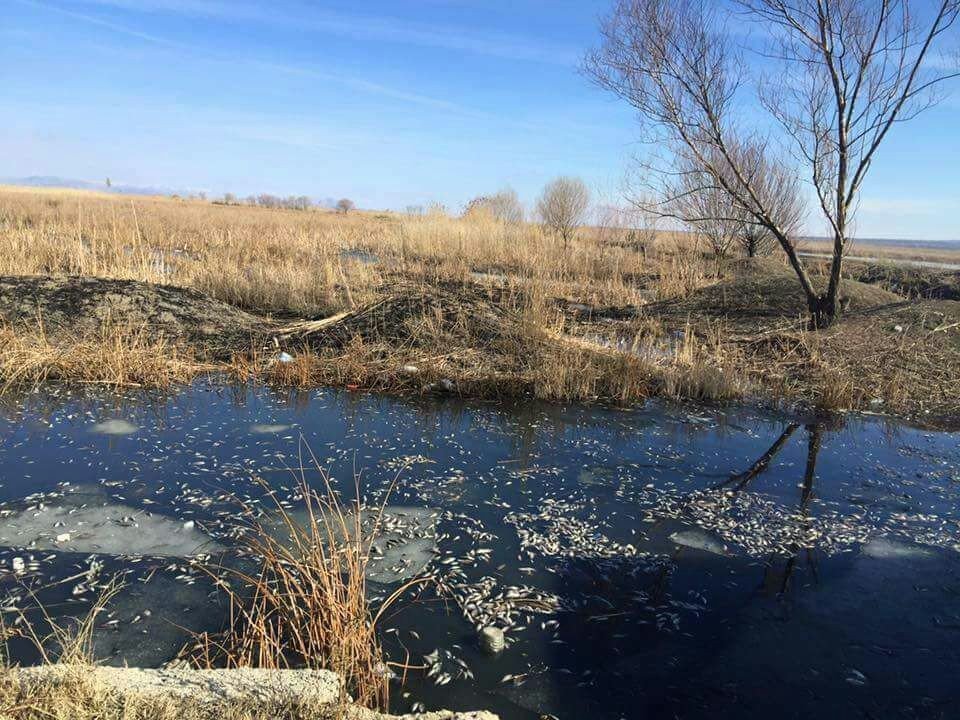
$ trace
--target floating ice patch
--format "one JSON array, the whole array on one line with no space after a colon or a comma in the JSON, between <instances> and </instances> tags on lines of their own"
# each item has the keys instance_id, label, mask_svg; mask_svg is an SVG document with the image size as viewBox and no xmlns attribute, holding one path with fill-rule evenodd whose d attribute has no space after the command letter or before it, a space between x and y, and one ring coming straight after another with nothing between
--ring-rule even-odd
<instances>
[{"instance_id":1,"label":"floating ice patch","mask_svg":"<svg viewBox=\"0 0 960 720\"><path fill-rule=\"evenodd\" d=\"M584 485L593 486L606 486L608 487L617 485L617 476L616 469L602 466L595 466L581 470L578 475L578 482Z\"/></svg>"},{"instance_id":2,"label":"floating ice patch","mask_svg":"<svg viewBox=\"0 0 960 720\"><path fill-rule=\"evenodd\" d=\"M176 579L166 572L155 573L147 582L133 582L126 585L110 603L106 613L98 617L98 625L93 635L93 655L99 663L116 666L157 667L175 658L182 647L195 640L193 633L205 631L215 631L221 626L225 611L223 595L212 595L209 580L202 577L197 583L187 583Z\"/></svg>"},{"instance_id":3,"label":"floating ice patch","mask_svg":"<svg viewBox=\"0 0 960 720\"><path fill-rule=\"evenodd\" d=\"M932 553L930 549L917 544L899 541L885 537L877 537L862 547L862 554L875 559L902 560L930 557Z\"/></svg>"},{"instance_id":4,"label":"floating ice patch","mask_svg":"<svg viewBox=\"0 0 960 720\"><path fill-rule=\"evenodd\" d=\"M293 428L293 425L275 424L252 424L249 429L252 434L278 434L289 430Z\"/></svg>"},{"instance_id":5,"label":"floating ice patch","mask_svg":"<svg viewBox=\"0 0 960 720\"><path fill-rule=\"evenodd\" d=\"M695 549L722 556L726 556L730 554L727 548L717 539L705 532L700 530L683 530L669 534L669 539L678 545Z\"/></svg>"},{"instance_id":6,"label":"floating ice patch","mask_svg":"<svg viewBox=\"0 0 960 720\"><path fill-rule=\"evenodd\" d=\"M106 435L130 435L136 433L140 428L126 420L120 419L110 419L95 424L90 427L90 431L94 433Z\"/></svg>"},{"instance_id":7,"label":"floating ice patch","mask_svg":"<svg viewBox=\"0 0 960 720\"><path fill-rule=\"evenodd\" d=\"M54 550L87 554L92 553L127 556L138 555L183 557L222 550L223 548L194 527L187 527L185 523L160 515L153 515L131 506L108 502L92 502L84 505L68 504L23 510L0 520L0 545L41 550Z\"/></svg>"},{"instance_id":8,"label":"floating ice patch","mask_svg":"<svg viewBox=\"0 0 960 720\"><path fill-rule=\"evenodd\" d=\"M370 560L367 567L367 579L377 583L390 584L407 580L421 574L436 554L436 525L437 513L436 509L407 506L387 506L382 515L376 536L371 547ZM362 511L361 529L364 534L373 533L379 510L367 509ZM289 530L282 521L277 521L267 528L272 535L282 541L289 536ZM289 517L302 527L306 527L309 521L306 511L301 509L289 513ZM345 513L346 529L352 533L355 526L352 513ZM339 518L333 524L339 529Z\"/></svg>"}]
</instances>

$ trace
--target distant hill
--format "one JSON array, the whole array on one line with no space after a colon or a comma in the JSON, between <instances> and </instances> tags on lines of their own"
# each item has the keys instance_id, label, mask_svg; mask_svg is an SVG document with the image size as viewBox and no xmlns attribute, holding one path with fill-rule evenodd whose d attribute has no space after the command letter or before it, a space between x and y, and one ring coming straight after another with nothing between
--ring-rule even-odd
<instances>
[{"instance_id":1,"label":"distant hill","mask_svg":"<svg viewBox=\"0 0 960 720\"><path fill-rule=\"evenodd\" d=\"M96 182L52 176L30 176L15 178L0 178L0 184L33 187L47 187L77 189L90 190L120 194L153 195L170 195L175 194L186 195L195 194L199 191L174 190L167 188L113 184L108 188L104 182Z\"/></svg>"},{"instance_id":2,"label":"distant hill","mask_svg":"<svg viewBox=\"0 0 960 720\"><path fill-rule=\"evenodd\" d=\"M97 182L53 176L30 176L21 177L0 178L0 185L9 185L27 187L62 188L86 190L118 194L171 196L176 195L187 197L200 194L206 195L209 199L214 200L221 196L208 191L176 189L148 186L137 186L113 183L109 188L105 182ZM336 198L327 197L313 200L315 205L322 208L331 209L336 207Z\"/></svg>"},{"instance_id":3,"label":"distant hill","mask_svg":"<svg viewBox=\"0 0 960 720\"><path fill-rule=\"evenodd\" d=\"M856 237L853 244L894 247L917 248L943 250L960 250L960 239L954 240L927 240L905 239L879 238ZM803 240L822 242L832 242L832 238L811 236L800 239Z\"/></svg>"}]
</instances>

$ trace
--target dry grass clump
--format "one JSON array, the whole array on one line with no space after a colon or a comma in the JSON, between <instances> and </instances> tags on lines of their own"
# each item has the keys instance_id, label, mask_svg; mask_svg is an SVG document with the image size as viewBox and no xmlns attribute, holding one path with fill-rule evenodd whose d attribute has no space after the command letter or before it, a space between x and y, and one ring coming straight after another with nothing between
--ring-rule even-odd
<instances>
[{"instance_id":1,"label":"dry grass clump","mask_svg":"<svg viewBox=\"0 0 960 720\"><path fill-rule=\"evenodd\" d=\"M591 400L602 399L626 403L648 398L650 394L652 368L638 357L626 353L597 351L575 345L544 348L533 358L531 383L533 392L538 398L549 400Z\"/></svg>"},{"instance_id":2,"label":"dry grass clump","mask_svg":"<svg viewBox=\"0 0 960 720\"><path fill-rule=\"evenodd\" d=\"M334 706L251 698L206 706L177 700L138 699L136 692L121 696L96 685L83 670L94 664L93 640L98 618L122 587L117 581L108 582L84 617L55 620L38 601L31 611L20 611L15 625L1 628L4 642L14 636L28 639L37 649L43 664L60 666L65 671L40 682L19 677L16 668L0 667L0 718L84 720L200 720L282 718L319 720L350 717L369 719L380 717L375 713L364 714L359 708L387 709L390 672L375 630L379 618L408 588L421 582L418 578L400 587L373 612L366 596L366 573L373 543L379 530L384 506L378 508L371 524L361 503L358 484L355 502L345 506L323 472L324 490L312 490L301 472L299 487L304 519L299 520L279 501L266 513L244 504L246 520L238 540L240 555L254 564L208 567L208 572L230 599L229 624L223 633L199 635L194 646L186 650L188 659L201 668L325 669L339 673L356 706L346 694ZM38 621L29 617L39 611Z\"/></svg>"},{"instance_id":3,"label":"dry grass clump","mask_svg":"<svg viewBox=\"0 0 960 720\"><path fill-rule=\"evenodd\" d=\"M14 623L10 626L0 620L0 639L5 645L11 638L24 638L35 648L44 665L59 664L73 666L91 665L94 661L94 635L98 616L106 610L112 600L121 590L124 584L115 577L106 582L100 589L94 601L82 616L57 620L52 617L45 606L37 600L36 592L28 589L28 594L35 602L33 609L38 615L38 620L31 619L27 610L17 609Z\"/></svg>"},{"instance_id":4,"label":"dry grass clump","mask_svg":"<svg viewBox=\"0 0 960 720\"><path fill-rule=\"evenodd\" d=\"M196 289L247 309L278 314L323 315L374 300L374 290L397 277L436 281L472 279L471 272L504 273L513 281L547 287L555 294L589 292L595 302L627 304L641 300L641 289L628 279L649 274L648 259L634 247L602 240L586 230L563 251L558 242L535 225L503 223L488 217L451 218L439 212L417 217L386 214L303 212L179 201L167 198L121 197L73 191L41 191L0 187L0 274L77 274L175 284Z\"/></svg>"},{"instance_id":5,"label":"dry grass clump","mask_svg":"<svg viewBox=\"0 0 960 720\"><path fill-rule=\"evenodd\" d=\"M328 669L340 674L355 702L365 707L385 709L388 702L390 673L377 634L377 622L382 613L418 579L395 591L374 614L367 599L366 575L372 544L379 530L383 509L381 505L371 528L365 525L358 484L355 500L346 507L322 470L323 490L312 490L302 474L298 483L304 518L298 521L279 501L265 514L244 505L246 519L239 536L240 554L253 560L255 568L216 567L209 570L230 598L230 621L225 633L201 635L189 656L200 667L288 669L293 668Z\"/></svg>"},{"instance_id":6,"label":"dry grass clump","mask_svg":"<svg viewBox=\"0 0 960 720\"><path fill-rule=\"evenodd\" d=\"M741 398L753 389L753 382L743 371L742 357L737 348L725 342L728 331L722 322L706 322L696 325L689 321L675 344L672 360L663 367L659 377L660 386L657 394L677 400L723 401Z\"/></svg>"},{"instance_id":7,"label":"dry grass clump","mask_svg":"<svg viewBox=\"0 0 960 720\"><path fill-rule=\"evenodd\" d=\"M103 325L98 333L50 338L40 322L30 331L0 325L0 394L16 387L35 386L45 382L88 383L119 387L165 387L190 380L199 373L215 369L213 365L198 360L190 349L174 344L147 332L145 328L110 324Z\"/></svg>"}]
</instances>

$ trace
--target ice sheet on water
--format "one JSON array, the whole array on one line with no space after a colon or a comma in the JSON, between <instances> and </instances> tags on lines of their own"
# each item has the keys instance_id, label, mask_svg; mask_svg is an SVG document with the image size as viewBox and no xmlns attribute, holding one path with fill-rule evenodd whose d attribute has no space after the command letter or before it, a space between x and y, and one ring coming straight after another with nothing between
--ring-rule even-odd
<instances>
[{"instance_id":1,"label":"ice sheet on water","mask_svg":"<svg viewBox=\"0 0 960 720\"><path fill-rule=\"evenodd\" d=\"M896 560L906 560L929 557L933 555L933 549L910 542L883 537L877 537L865 544L861 551L865 556L877 559Z\"/></svg>"},{"instance_id":2,"label":"ice sheet on water","mask_svg":"<svg viewBox=\"0 0 960 720\"><path fill-rule=\"evenodd\" d=\"M219 630L226 612L226 601L222 595L210 595L209 582L184 583L165 573L156 573L147 583L135 582L127 584L109 605L106 616L101 617L93 639L93 652L99 663L116 666L159 667L175 658L181 649L194 638L194 633Z\"/></svg>"},{"instance_id":3,"label":"ice sheet on water","mask_svg":"<svg viewBox=\"0 0 960 720\"><path fill-rule=\"evenodd\" d=\"M138 508L112 501L101 495L79 493L66 495L61 503L28 508L0 519L0 545L45 550L116 555L188 556L219 551L223 548L193 525L161 515L148 513Z\"/></svg>"},{"instance_id":4,"label":"ice sheet on water","mask_svg":"<svg viewBox=\"0 0 960 720\"><path fill-rule=\"evenodd\" d=\"M373 543L367 575L368 580L384 584L400 582L413 578L424 570L436 553L436 524L438 513L437 509L411 506L386 506L380 519L379 530ZM364 534L373 531L380 509L363 509L361 527ZM276 520L266 526L274 537L282 540L289 537L289 531L282 521ZM289 516L302 527L307 527L309 520L305 509L289 511ZM348 531L352 533L355 525L352 513L348 513L345 518Z\"/></svg>"},{"instance_id":5,"label":"ice sheet on water","mask_svg":"<svg viewBox=\"0 0 960 720\"><path fill-rule=\"evenodd\" d=\"M249 429L252 434L278 434L292 429L293 425L279 424L252 424Z\"/></svg>"},{"instance_id":6,"label":"ice sheet on water","mask_svg":"<svg viewBox=\"0 0 960 720\"><path fill-rule=\"evenodd\" d=\"M96 423L90 427L90 431L97 434L110 435L130 435L138 432L139 427L128 421L123 419L118 419L110 419Z\"/></svg>"}]
</instances>

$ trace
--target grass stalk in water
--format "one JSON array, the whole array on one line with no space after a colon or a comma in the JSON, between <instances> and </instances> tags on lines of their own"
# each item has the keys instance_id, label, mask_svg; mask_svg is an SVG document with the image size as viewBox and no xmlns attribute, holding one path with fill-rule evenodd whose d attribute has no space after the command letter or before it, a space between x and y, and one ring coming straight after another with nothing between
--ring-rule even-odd
<instances>
[{"instance_id":1,"label":"grass stalk in water","mask_svg":"<svg viewBox=\"0 0 960 720\"><path fill-rule=\"evenodd\" d=\"M375 614L367 599L366 575L373 541L381 524L384 504L377 510L372 528L366 528L358 483L354 500L345 505L327 476L318 466L323 488L316 490L307 483L301 460L297 486L306 522L300 522L277 499L267 513L258 513L248 505L239 543L242 554L255 559L253 570L219 567L210 569L229 595L231 608L229 628L219 636L202 635L194 649L193 661L201 667L311 668L332 670L340 674L355 702L368 707L386 709L389 696L388 664L376 632L377 619L418 579L405 584L384 601Z\"/></svg>"}]
</instances>

